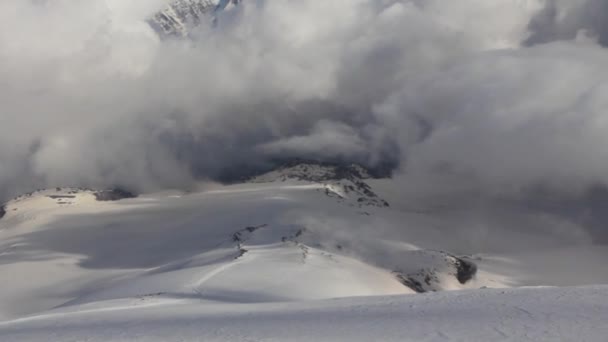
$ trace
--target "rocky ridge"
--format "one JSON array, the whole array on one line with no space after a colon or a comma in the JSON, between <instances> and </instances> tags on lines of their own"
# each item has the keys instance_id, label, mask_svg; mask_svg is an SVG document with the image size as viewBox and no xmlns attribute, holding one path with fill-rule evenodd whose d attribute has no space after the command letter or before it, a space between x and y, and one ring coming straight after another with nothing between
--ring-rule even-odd
<instances>
[{"instance_id":1,"label":"rocky ridge","mask_svg":"<svg viewBox=\"0 0 608 342\"><path fill-rule=\"evenodd\" d=\"M380 207L388 207L391 205L375 193L370 185L364 181L373 178L368 169L356 164L346 164L296 160L285 164L270 172L251 178L248 182L255 183L289 182L290 181L315 183L323 185L323 193L328 196L336 198L340 202L352 206L362 208L367 206Z\"/></svg>"}]
</instances>

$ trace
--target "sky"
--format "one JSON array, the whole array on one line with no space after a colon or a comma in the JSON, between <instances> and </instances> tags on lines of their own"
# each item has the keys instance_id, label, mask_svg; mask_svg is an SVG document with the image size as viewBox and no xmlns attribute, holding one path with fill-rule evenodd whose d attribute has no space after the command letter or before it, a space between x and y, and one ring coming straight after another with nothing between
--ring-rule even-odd
<instances>
[{"instance_id":1,"label":"sky","mask_svg":"<svg viewBox=\"0 0 608 342\"><path fill-rule=\"evenodd\" d=\"M141 192L172 188L191 189L198 181L234 178L270 166L274 161L293 157L360 163L371 168L389 169L406 194L441 199L458 204L480 201L552 214L601 230L608 177L608 118L603 111L608 107L608 4L602 0L297 0L246 0L226 13L217 27L205 22L186 39L160 39L145 21L169 2L164 0L2 0L0 8L0 200L34 189L59 186L122 187Z\"/></svg>"}]
</instances>

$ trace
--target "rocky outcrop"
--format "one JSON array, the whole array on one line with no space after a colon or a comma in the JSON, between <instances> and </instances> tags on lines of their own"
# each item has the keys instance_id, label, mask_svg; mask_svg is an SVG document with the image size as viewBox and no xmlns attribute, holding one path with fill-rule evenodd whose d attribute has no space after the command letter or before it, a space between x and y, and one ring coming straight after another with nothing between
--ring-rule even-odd
<instances>
[{"instance_id":1,"label":"rocky outcrop","mask_svg":"<svg viewBox=\"0 0 608 342\"><path fill-rule=\"evenodd\" d=\"M434 259L438 261L435 265L422 266L419 270L412 272L395 271L393 272L397 279L404 285L419 293L445 290L442 283L442 277L453 277L457 280L459 284L464 285L468 282L473 279L477 272L477 265L471 261L457 257L442 251L438 252L425 250L418 252L428 254L430 261Z\"/></svg>"},{"instance_id":2,"label":"rocky outcrop","mask_svg":"<svg viewBox=\"0 0 608 342\"><path fill-rule=\"evenodd\" d=\"M135 198L138 196L124 189L116 188L116 189L97 191L93 193L97 201L116 201L124 199Z\"/></svg>"},{"instance_id":3,"label":"rocky outcrop","mask_svg":"<svg viewBox=\"0 0 608 342\"><path fill-rule=\"evenodd\" d=\"M293 181L317 183L324 185L324 194L346 204L362 208L366 206L385 207L390 207L389 203L377 195L366 181L373 178L367 169L359 165L300 160L295 160L285 163L273 171L252 178L249 182L258 183L283 182Z\"/></svg>"}]
</instances>

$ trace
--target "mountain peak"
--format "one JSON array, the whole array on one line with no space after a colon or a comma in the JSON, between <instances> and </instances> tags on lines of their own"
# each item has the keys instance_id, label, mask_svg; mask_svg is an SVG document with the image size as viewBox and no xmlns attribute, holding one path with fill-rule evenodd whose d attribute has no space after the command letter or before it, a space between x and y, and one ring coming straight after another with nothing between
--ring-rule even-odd
<instances>
[{"instance_id":1,"label":"mountain peak","mask_svg":"<svg viewBox=\"0 0 608 342\"><path fill-rule=\"evenodd\" d=\"M337 198L340 201L351 206L362 207L367 206L384 207L388 207L389 203L376 194L371 187L366 181L373 178L368 170L362 166L357 164L348 164L295 159L286 162L274 170L252 178L249 182L254 183L297 182L307 182L321 184L324 188L324 193L328 196Z\"/></svg>"},{"instance_id":2,"label":"mountain peak","mask_svg":"<svg viewBox=\"0 0 608 342\"><path fill-rule=\"evenodd\" d=\"M368 170L362 166L354 163L350 164L327 162L299 159L294 159L283 163L273 171L252 178L250 182L259 183L293 180L298 181L304 181L320 183L333 181L346 180L363 180L373 178Z\"/></svg>"},{"instance_id":3,"label":"mountain peak","mask_svg":"<svg viewBox=\"0 0 608 342\"><path fill-rule=\"evenodd\" d=\"M163 9L155 14L148 22L161 36L168 37L172 36L177 37L186 37L191 29L199 25L207 14L213 11L216 5L215 1L209 0L175 0Z\"/></svg>"}]
</instances>

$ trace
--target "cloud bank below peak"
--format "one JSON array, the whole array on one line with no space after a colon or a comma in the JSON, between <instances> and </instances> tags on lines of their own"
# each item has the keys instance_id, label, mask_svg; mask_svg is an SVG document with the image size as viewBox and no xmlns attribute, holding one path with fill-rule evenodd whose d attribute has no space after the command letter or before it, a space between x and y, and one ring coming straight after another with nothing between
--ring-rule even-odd
<instances>
[{"instance_id":1,"label":"cloud bank below peak","mask_svg":"<svg viewBox=\"0 0 608 342\"><path fill-rule=\"evenodd\" d=\"M489 194L541 184L577 194L599 184L608 184L605 155L607 71L603 19L591 15L603 1L567 1L464 0L448 3L438 0L247 1L225 14L216 29L204 23L186 40L160 40L145 21L167 1L37 1L5 0L0 5L0 121L0 193L5 198L40 186L124 186L139 192L172 187L188 188L199 179L217 179L238 173L235 169L266 167L274 160L292 157L353 161L369 166L394 165L402 176L455 179ZM582 29L590 39L580 39Z\"/></svg>"}]
</instances>

